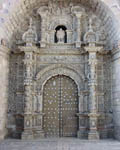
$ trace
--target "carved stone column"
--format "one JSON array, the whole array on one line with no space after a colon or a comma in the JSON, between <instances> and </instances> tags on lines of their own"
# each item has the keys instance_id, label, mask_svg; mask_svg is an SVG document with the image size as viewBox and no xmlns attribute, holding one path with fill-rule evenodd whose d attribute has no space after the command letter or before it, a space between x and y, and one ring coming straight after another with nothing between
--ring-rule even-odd
<instances>
[{"instance_id":1,"label":"carved stone column","mask_svg":"<svg viewBox=\"0 0 120 150\"><path fill-rule=\"evenodd\" d=\"M46 20L44 15L40 15L42 16L41 29L41 37L40 46L42 47L46 47Z\"/></svg>"},{"instance_id":2,"label":"carved stone column","mask_svg":"<svg viewBox=\"0 0 120 150\"><path fill-rule=\"evenodd\" d=\"M41 16L41 37L40 46L42 47L46 47L47 38L46 35L46 30L47 20L46 19L47 15L47 11L43 9L42 11L42 9L38 9L37 13Z\"/></svg>"},{"instance_id":3,"label":"carved stone column","mask_svg":"<svg viewBox=\"0 0 120 150\"><path fill-rule=\"evenodd\" d=\"M33 96L33 74L34 56L35 52L36 54L37 48L36 46L32 46L28 47L28 46L26 47L20 47L21 49L25 54L24 61L25 74L24 81L24 101L25 105L24 112L24 131L22 135L22 139L32 139L44 137L43 126L42 128L43 122L42 124L43 117L42 110L41 95L39 94L35 96Z\"/></svg>"},{"instance_id":4,"label":"carved stone column","mask_svg":"<svg viewBox=\"0 0 120 150\"><path fill-rule=\"evenodd\" d=\"M8 97L8 86L9 70L9 53L10 51L6 46L0 45L0 87L1 85L0 90L0 96L1 94L0 99L0 140L3 140L5 137L7 133L6 125L7 123L7 113Z\"/></svg>"},{"instance_id":5,"label":"carved stone column","mask_svg":"<svg viewBox=\"0 0 120 150\"><path fill-rule=\"evenodd\" d=\"M33 114L34 118L34 123L35 121L34 126L34 130L33 128L34 133L34 137L37 138L44 138L45 134L44 135L43 124L43 119L44 115L43 110L43 101L42 94L41 92L37 93L36 98L37 99L36 102L34 98L34 103L36 104L33 104L37 106L36 107L34 110L34 114L33 112L34 116Z\"/></svg>"},{"instance_id":6,"label":"carved stone column","mask_svg":"<svg viewBox=\"0 0 120 150\"><path fill-rule=\"evenodd\" d=\"M83 16L82 12L79 12L75 14L77 18L77 35L76 48L80 48L81 46L81 33L82 29L80 28L82 28L81 24L82 14Z\"/></svg>"},{"instance_id":7,"label":"carved stone column","mask_svg":"<svg viewBox=\"0 0 120 150\"><path fill-rule=\"evenodd\" d=\"M50 33L50 41L48 42L52 43L55 43L55 34L56 30L51 30Z\"/></svg>"},{"instance_id":8,"label":"carved stone column","mask_svg":"<svg viewBox=\"0 0 120 150\"><path fill-rule=\"evenodd\" d=\"M23 59L24 63L25 72L24 77L24 102L25 106L24 111L24 131L22 135L22 139L33 139L34 137L32 127L33 129L32 120L32 94L33 78L33 53L36 48L36 47L31 46L33 47L21 47L21 52L22 50L25 54L24 61Z\"/></svg>"},{"instance_id":9,"label":"carved stone column","mask_svg":"<svg viewBox=\"0 0 120 150\"><path fill-rule=\"evenodd\" d=\"M99 134L97 129L97 125L99 114L98 115L97 104L97 78L96 67L98 63L97 56L97 52L98 52L104 48L102 47L96 47L95 44L92 43L91 45L90 43L88 47L85 47L85 49L89 54L89 66L90 71L89 86L90 93L89 94L89 110L90 108L89 120L90 130L88 135L88 139L93 140L99 139Z\"/></svg>"},{"instance_id":10,"label":"carved stone column","mask_svg":"<svg viewBox=\"0 0 120 150\"><path fill-rule=\"evenodd\" d=\"M84 92L80 92L79 95L79 113L77 115L79 118L79 129L77 133L77 137L81 139L85 139L87 137L86 124L87 115L88 114L84 113L83 104L84 106Z\"/></svg>"}]
</instances>

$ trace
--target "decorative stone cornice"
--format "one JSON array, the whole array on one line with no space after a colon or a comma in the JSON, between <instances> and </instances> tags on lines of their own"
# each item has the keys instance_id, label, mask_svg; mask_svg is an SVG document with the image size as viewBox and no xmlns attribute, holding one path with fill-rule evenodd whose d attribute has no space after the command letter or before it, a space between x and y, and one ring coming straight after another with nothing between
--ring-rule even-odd
<instances>
[{"instance_id":1,"label":"decorative stone cornice","mask_svg":"<svg viewBox=\"0 0 120 150\"><path fill-rule=\"evenodd\" d=\"M38 52L40 50L34 45L32 46L19 46L20 51L23 52Z\"/></svg>"}]
</instances>

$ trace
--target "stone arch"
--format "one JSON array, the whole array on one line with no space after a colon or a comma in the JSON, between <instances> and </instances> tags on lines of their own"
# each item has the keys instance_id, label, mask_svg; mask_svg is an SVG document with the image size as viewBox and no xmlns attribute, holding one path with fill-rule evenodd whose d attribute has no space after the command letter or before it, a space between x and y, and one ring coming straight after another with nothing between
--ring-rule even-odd
<instances>
[{"instance_id":1,"label":"stone arch","mask_svg":"<svg viewBox=\"0 0 120 150\"><path fill-rule=\"evenodd\" d=\"M80 112L81 108L83 102L81 98L82 97L82 93L81 95L83 88L83 81L84 79L82 75L81 75L71 67L67 67L63 65L58 65L60 64L56 65L50 66L46 68L39 72L36 76L36 91L38 98L39 96L39 101L41 101L41 106L42 106L40 111L43 112L43 94L44 86L47 82L50 79L55 76L60 75L64 75L71 78L76 83L78 90L78 96L79 106L79 110Z\"/></svg>"},{"instance_id":2,"label":"stone arch","mask_svg":"<svg viewBox=\"0 0 120 150\"><path fill-rule=\"evenodd\" d=\"M78 91L80 91L77 93L81 93L79 92L83 89L84 88L79 86L84 84L82 84L84 79L83 75L81 75L75 70L74 70L72 66L67 67L63 65L58 65L60 64L56 65L50 66L46 68L39 72L36 76L36 82L37 86L39 84L37 91L41 91L41 95L43 91L42 91L45 84L51 77L58 75L64 75L69 77L74 80L76 84L78 87Z\"/></svg>"},{"instance_id":3,"label":"stone arch","mask_svg":"<svg viewBox=\"0 0 120 150\"><path fill-rule=\"evenodd\" d=\"M49 30L55 30L56 27L62 25L66 27L68 31L69 30L72 30L72 25L69 21L68 23L68 20L64 19L64 20L59 19L54 21L53 19L52 22L49 27Z\"/></svg>"}]
</instances>

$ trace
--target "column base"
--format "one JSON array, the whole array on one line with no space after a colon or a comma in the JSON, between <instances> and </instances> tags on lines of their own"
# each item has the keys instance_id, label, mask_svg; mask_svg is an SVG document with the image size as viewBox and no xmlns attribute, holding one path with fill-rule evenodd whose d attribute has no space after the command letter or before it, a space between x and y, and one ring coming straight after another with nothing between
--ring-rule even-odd
<instances>
[{"instance_id":1,"label":"column base","mask_svg":"<svg viewBox=\"0 0 120 150\"><path fill-rule=\"evenodd\" d=\"M88 131L87 133L86 129L82 129L78 131L77 134L77 138L82 139L87 139L88 135Z\"/></svg>"},{"instance_id":2,"label":"column base","mask_svg":"<svg viewBox=\"0 0 120 150\"><path fill-rule=\"evenodd\" d=\"M88 134L88 140L99 140L100 138L100 136L98 132L96 131L90 131Z\"/></svg>"},{"instance_id":3,"label":"column base","mask_svg":"<svg viewBox=\"0 0 120 150\"><path fill-rule=\"evenodd\" d=\"M40 139L45 138L45 134L44 131L40 130L41 131L35 131L34 136L35 139L39 139L40 137Z\"/></svg>"},{"instance_id":4,"label":"column base","mask_svg":"<svg viewBox=\"0 0 120 150\"><path fill-rule=\"evenodd\" d=\"M28 140L39 139L40 137L40 139L45 137L44 131L40 130L41 131L32 131L28 132L27 130L27 132L23 132L21 137L23 141L24 140Z\"/></svg>"},{"instance_id":5,"label":"column base","mask_svg":"<svg viewBox=\"0 0 120 150\"><path fill-rule=\"evenodd\" d=\"M31 131L24 131L22 134L21 139L24 140L33 140L34 138L33 132Z\"/></svg>"}]
</instances>

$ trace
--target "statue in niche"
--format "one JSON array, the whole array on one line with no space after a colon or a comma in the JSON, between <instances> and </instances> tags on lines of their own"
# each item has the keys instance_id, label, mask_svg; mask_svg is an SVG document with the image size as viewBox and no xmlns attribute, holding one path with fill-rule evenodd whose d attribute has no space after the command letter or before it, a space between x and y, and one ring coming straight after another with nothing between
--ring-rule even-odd
<instances>
[{"instance_id":1,"label":"statue in niche","mask_svg":"<svg viewBox=\"0 0 120 150\"><path fill-rule=\"evenodd\" d=\"M65 32L61 27L59 31L58 29L56 36L57 36L58 43L64 43L65 41Z\"/></svg>"}]
</instances>

